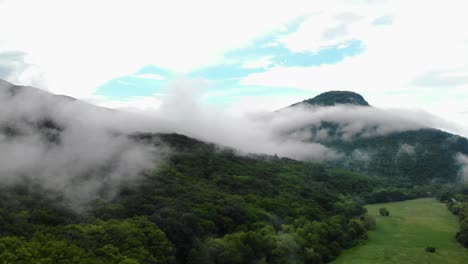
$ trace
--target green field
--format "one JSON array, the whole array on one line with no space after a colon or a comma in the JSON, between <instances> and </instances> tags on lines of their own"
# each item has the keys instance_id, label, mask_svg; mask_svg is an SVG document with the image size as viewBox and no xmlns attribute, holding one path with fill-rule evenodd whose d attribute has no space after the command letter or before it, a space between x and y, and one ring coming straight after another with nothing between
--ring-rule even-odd
<instances>
[{"instance_id":1,"label":"green field","mask_svg":"<svg viewBox=\"0 0 468 264\"><path fill-rule=\"evenodd\" d=\"M374 264L385 263L413 263L417 264L430 263L438 264L461 263L468 264L468 250L457 243L454 237L459 227L457 218L450 213L444 204L438 202L434 199L427 198L400 202L380 204L375 204L366 206L370 215L375 217L377 224L377 228L373 231L369 232L369 238L364 245L360 246L344 251L336 261L332 262L334 264L363 264L370 263ZM383 217L379 215L378 211L382 207L386 207L390 212L390 217ZM427 246L432 246L436 248L437 253L428 253L424 251Z\"/></svg>"}]
</instances>

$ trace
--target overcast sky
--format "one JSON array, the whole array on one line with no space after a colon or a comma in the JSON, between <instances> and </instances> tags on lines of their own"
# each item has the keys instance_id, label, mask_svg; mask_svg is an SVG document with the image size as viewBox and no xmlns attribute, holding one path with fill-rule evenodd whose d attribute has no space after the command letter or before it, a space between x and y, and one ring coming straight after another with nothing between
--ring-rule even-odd
<instances>
[{"instance_id":1,"label":"overcast sky","mask_svg":"<svg viewBox=\"0 0 468 264\"><path fill-rule=\"evenodd\" d=\"M209 0L186 1L128 0L0 0L0 77L17 84L31 85L56 93L69 95L104 106L149 109L157 109L166 96L165 87L175 79L195 79L203 93L200 100L235 113L262 110L274 110L330 90L351 90L362 94L371 105L384 108L404 108L421 109L453 122L466 126L468 119L468 22L466 0L411 1L405 0L333 0L319 1L307 0L269 1L265 0L235 1Z\"/></svg>"}]
</instances>

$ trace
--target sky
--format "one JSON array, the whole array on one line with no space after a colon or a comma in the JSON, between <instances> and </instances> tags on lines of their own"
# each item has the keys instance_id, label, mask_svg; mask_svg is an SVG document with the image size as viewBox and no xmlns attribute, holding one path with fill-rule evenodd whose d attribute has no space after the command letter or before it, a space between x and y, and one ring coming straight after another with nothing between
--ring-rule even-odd
<instances>
[{"instance_id":1,"label":"sky","mask_svg":"<svg viewBox=\"0 0 468 264\"><path fill-rule=\"evenodd\" d=\"M173 82L190 81L189 89L196 89L199 102L235 114L259 111L272 111L330 90L350 90L362 94L371 105L386 109L401 108L423 110L458 125L452 132L468 135L468 41L468 19L464 0L389 1L383 0L329 0L247 1L199 0L195 1L119 0L0 0L0 78L18 84L34 86L54 93L72 96L101 106L133 110L157 110L168 96L167 89Z\"/></svg>"}]
</instances>

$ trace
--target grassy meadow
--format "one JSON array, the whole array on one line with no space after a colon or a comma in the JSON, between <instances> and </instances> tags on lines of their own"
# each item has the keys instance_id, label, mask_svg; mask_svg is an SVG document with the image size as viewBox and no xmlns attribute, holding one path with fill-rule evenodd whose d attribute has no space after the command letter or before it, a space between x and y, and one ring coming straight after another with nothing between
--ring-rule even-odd
<instances>
[{"instance_id":1,"label":"grassy meadow","mask_svg":"<svg viewBox=\"0 0 468 264\"><path fill-rule=\"evenodd\" d=\"M369 239L362 245L343 252L338 259L331 263L335 264L359 264L402 263L433 264L468 263L468 250L457 243L454 237L459 227L457 218L449 212L444 204L437 201L435 199L427 198L399 202L379 204L374 204L366 206L370 215L374 216L378 225L375 230L369 232ZM379 208L386 207L390 212L390 216L384 217L379 215ZM427 246L431 246L436 248L436 253L429 253L424 251Z\"/></svg>"}]
</instances>

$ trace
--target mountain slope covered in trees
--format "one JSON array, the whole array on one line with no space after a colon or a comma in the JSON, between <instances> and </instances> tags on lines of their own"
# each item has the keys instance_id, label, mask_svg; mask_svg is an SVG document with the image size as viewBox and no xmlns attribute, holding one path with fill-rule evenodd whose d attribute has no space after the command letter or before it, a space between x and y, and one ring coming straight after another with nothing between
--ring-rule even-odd
<instances>
[{"instance_id":1,"label":"mountain slope covered in trees","mask_svg":"<svg viewBox=\"0 0 468 264\"><path fill-rule=\"evenodd\" d=\"M136 185L121 188L113 200L95 200L89 204L89 209L79 213L66 207L59 193L54 195L41 191L40 187L25 183L3 188L0 208L2 229L0 242L2 258L10 263L46 260L56 263L171 263L175 261L179 263L282 263L286 261L314 263L328 262L336 257L343 248L351 247L366 237L365 231L368 224L364 208L351 197L360 193L371 192L375 185L386 185L377 178L326 168L322 165L266 156L238 156L230 149L224 149L177 134L133 134L131 138L150 144L168 144L174 151L166 165L156 171L147 171Z\"/></svg>"},{"instance_id":2,"label":"mountain slope covered in trees","mask_svg":"<svg viewBox=\"0 0 468 264\"><path fill-rule=\"evenodd\" d=\"M297 130L303 133L309 132L310 136L306 141L316 142L344 154L341 158L329 163L337 166L368 174L395 178L417 184L424 184L432 182L455 182L460 180L460 165L457 161L458 154L468 155L468 140L463 137L429 127L416 128L400 131L393 131L386 133L380 133L378 125L368 127L350 137L346 135L347 129L353 126L352 120L337 122L331 117L325 116L319 123L307 124ZM350 114L354 113L358 115L362 113L358 111L360 107L370 107L363 97L355 93L343 91L335 91L321 94L314 98L293 105L288 108L305 107L317 107L343 105L353 106L345 110ZM393 126L398 127L398 119Z\"/></svg>"},{"instance_id":3,"label":"mountain slope covered in trees","mask_svg":"<svg viewBox=\"0 0 468 264\"><path fill-rule=\"evenodd\" d=\"M321 164L258 154L240 154L236 150L173 133L151 133L119 131L101 119L86 119L95 116L109 117L112 111L85 104L71 98L53 95L28 87L21 87L0 83L4 103L0 117L0 144L6 151L1 152L0 217L0 263L273 263L325 263L334 259L343 249L351 247L366 239L366 230L374 225L362 205L366 203L396 201L432 195L437 187L427 182L427 175L420 181L412 175L404 177L382 171L383 177L353 172L342 168L367 171L350 161ZM358 147L339 141L322 142L343 151L355 151ZM343 99L350 104L368 105L354 94ZM327 95L325 105L331 104L331 98ZM458 151L464 152L463 143Z\"/></svg>"}]
</instances>

